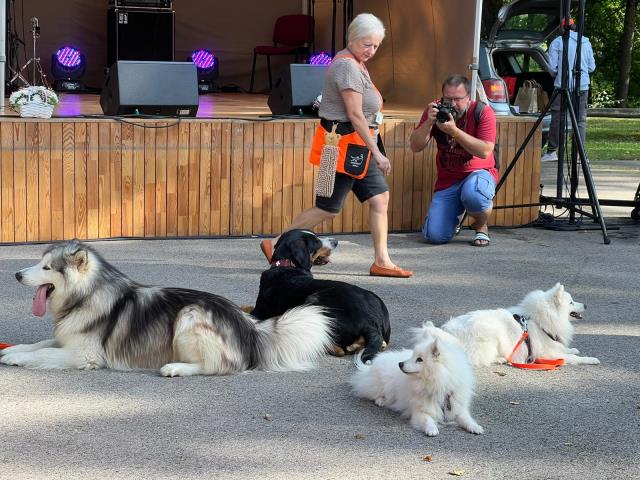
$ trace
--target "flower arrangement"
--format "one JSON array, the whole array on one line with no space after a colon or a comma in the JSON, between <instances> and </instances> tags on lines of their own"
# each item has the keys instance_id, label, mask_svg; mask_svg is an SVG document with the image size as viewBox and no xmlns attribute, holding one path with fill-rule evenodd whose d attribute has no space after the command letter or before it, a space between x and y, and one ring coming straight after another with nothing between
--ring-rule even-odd
<instances>
[{"instance_id":1,"label":"flower arrangement","mask_svg":"<svg viewBox=\"0 0 640 480\"><path fill-rule=\"evenodd\" d=\"M59 103L58 97L54 91L43 86L31 86L18 90L10 95L9 102L10 106L15 110L23 117L29 117L50 118L53 112L53 107Z\"/></svg>"}]
</instances>

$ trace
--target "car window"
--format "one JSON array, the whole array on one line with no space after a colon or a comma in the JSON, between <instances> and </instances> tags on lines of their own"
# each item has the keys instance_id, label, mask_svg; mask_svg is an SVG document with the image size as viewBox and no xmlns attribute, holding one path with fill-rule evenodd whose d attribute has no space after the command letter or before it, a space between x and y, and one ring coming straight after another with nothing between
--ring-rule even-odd
<instances>
[{"instance_id":1,"label":"car window","mask_svg":"<svg viewBox=\"0 0 640 480\"><path fill-rule=\"evenodd\" d=\"M545 32L550 23L550 16L545 14L523 14L512 17L507 20L502 28L503 31L507 30L514 31Z\"/></svg>"},{"instance_id":2,"label":"car window","mask_svg":"<svg viewBox=\"0 0 640 480\"><path fill-rule=\"evenodd\" d=\"M520 69L520 72L543 72L545 71L539 63L532 56L527 53L513 53L513 59L518 65Z\"/></svg>"}]
</instances>

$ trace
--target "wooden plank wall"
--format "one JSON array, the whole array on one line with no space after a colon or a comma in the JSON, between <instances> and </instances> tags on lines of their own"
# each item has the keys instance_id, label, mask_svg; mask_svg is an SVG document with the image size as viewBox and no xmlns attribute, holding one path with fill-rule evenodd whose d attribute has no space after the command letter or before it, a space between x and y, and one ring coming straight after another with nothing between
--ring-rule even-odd
<instances>
[{"instance_id":1,"label":"wooden plank wall","mask_svg":"<svg viewBox=\"0 0 640 480\"><path fill-rule=\"evenodd\" d=\"M121 123L113 121L45 121L15 120L0 123L1 156L0 181L0 241L4 243L49 241L76 238L239 236L275 234L286 228L297 214L313 205L315 170L307 161L315 121L201 121ZM412 122L390 120L384 124L383 133L393 172L387 179L390 189L389 226L391 231L420 231L431 197L435 174L433 146L418 155L409 150L407 140L413 126ZM497 196L496 206L538 202L540 171L539 155L540 132L538 132ZM368 210L350 194L340 215L318 228L320 232L363 232L369 229ZM503 172L532 123L500 121L498 130ZM537 218L537 207L495 210L492 224L509 226L525 224Z\"/></svg>"}]
</instances>

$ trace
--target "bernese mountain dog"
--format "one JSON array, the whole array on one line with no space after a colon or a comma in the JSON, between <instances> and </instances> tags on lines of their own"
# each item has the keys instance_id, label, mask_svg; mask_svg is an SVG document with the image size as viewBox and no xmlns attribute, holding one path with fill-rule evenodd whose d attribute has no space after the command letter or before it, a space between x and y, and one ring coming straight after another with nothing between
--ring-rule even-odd
<instances>
[{"instance_id":1,"label":"bernese mountain dog","mask_svg":"<svg viewBox=\"0 0 640 480\"><path fill-rule=\"evenodd\" d=\"M388 346L390 335L389 313L382 299L372 292L346 282L314 279L311 270L312 265L326 263L331 253L337 246L337 240L328 238L320 238L314 233L308 230L296 229L283 233L275 245L270 268L261 274L259 292L252 315L262 320L277 316L292 308L305 304L321 306L333 320L333 330L334 346L331 353L337 356L354 353L364 348L361 361L366 362Z\"/></svg>"}]
</instances>

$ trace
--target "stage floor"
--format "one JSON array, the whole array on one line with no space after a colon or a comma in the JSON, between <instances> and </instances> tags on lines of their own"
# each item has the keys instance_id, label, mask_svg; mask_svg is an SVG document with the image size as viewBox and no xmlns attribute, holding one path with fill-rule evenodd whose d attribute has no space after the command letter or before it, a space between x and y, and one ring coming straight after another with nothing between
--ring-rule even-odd
<instances>
[{"instance_id":1,"label":"stage floor","mask_svg":"<svg viewBox=\"0 0 640 480\"><path fill-rule=\"evenodd\" d=\"M200 96L197 118L208 119L246 119L253 120L273 116L267 104L268 95L260 94L236 93L217 93ZM79 94L59 93L60 102L54 111L54 117L62 118L88 116L99 116L103 114L99 101L101 96L93 94ZM420 108L391 104L385 104L385 117L391 118L417 121L422 112ZM4 115L13 116L18 116L18 114L7 107ZM307 118L294 116L278 116L278 118Z\"/></svg>"}]
</instances>

